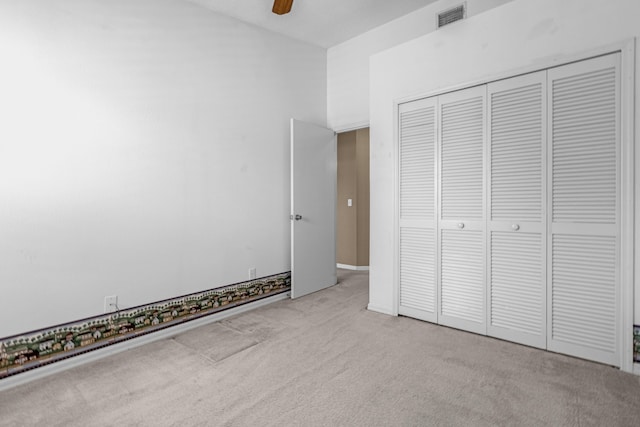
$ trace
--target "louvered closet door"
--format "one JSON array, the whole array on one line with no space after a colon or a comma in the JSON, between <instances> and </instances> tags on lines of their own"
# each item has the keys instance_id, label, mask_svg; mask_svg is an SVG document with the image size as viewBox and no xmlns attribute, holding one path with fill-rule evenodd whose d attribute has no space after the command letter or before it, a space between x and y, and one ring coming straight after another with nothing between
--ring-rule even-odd
<instances>
[{"instance_id":1,"label":"louvered closet door","mask_svg":"<svg viewBox=\"0 0 640 427\"><path fill-rule=\"evenodd\" d=\"M545 130L546 116L546 72L540 72L488 84L488 187L488 208L489 212L488 231L488 335L546 349L546 299L544 203L545 199L543 170L546 136Z\"/></svg>"},{"instance_id":2,"label":"louvered closet door","mask_svg":"<svg viewBox=\"0 0 640 427\"><path fill-rule=\"evenodd\" d=\"M618 272L620 204L619 192L619 55L615 54L549 70L549 138L551 142L549 162L551 240L549 241L548 290L548 349L609 364L619 366L618 332L619 282Z\"/></svg>"},{"instance_id":3,"label":"louvered closet door","mask_svg":"<svg viewBox=\"0 0 640 427\"><path fill-rule=\"evenodd\" d=\"M440 268L439 295L439 323L477 333L486 334L485 309L485 264L484 171L485 103L486 86L482 86L439 96L440 150L440 179L439 264Z\"/></svg>"},{"instance_id":4,"label":"louvered closet door","mask_svg":"<svg viewBox=\"0 0 640 427\"><path fill-rule=\"evenodd\" d=\"M431 322L437 322L436 299L436 203L435 195L436 118L436 98L430 98L401 105L399 111L399 200L400 204L399 281L399 313Z\"/></svg>"}]
</instances>

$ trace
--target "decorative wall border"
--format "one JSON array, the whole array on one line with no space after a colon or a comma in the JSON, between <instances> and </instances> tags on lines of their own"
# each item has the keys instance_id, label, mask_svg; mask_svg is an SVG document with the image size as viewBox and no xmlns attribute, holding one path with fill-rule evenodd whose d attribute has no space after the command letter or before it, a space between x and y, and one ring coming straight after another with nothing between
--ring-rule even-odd
<instances>
[{"instance_id":1,"label":"decorative wall border","mask_svg":"<svg viewBox=\"0 0 640 427\"><path fill-rule=\"evenodd\" d=\"M634 325L633 332L633 362L638 363L640 363L640 325Z\"/></svg>"},{"instance_id":2,"label":"decorative wall border","mask_svg":"<svg viewBox=\"0 0 640 427\"><path fill-rule=\"evenodd\" d=\"M108 346L203 317L270 296L290 291L291 287L291 271L262 278L230 285L104 314L22 334L0 338L0 380L4 378Z\"/></svg>"}]
</instances>

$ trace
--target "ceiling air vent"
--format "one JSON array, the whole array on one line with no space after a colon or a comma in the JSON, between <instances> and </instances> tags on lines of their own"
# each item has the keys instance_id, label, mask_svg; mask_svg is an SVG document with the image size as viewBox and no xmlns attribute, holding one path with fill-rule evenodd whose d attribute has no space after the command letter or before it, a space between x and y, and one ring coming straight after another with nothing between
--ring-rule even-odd
<instances>
[{"instance_id":1,"label":"ceiling air vent","mask_svg":"<svg viewBox=\"0 0 640 427\"><path fill-rule=\"evenodd\" d=\"M466 8L464 3L460 5L442 12L437 15L437 27L440 28L444 26L452 23L456 21L464 19L466 16Z\"/></svg>"}]
</instances>

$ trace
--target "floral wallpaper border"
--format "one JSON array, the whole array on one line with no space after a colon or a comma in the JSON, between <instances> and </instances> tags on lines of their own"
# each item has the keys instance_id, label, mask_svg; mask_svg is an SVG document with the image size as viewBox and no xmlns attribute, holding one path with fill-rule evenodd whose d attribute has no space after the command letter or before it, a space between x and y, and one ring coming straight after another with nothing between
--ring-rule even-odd
<instances>
[{"instance_id":1,"label":"floral wallpaper border","mask_svg":"<svg viewBox=\"0 0 640 427\"><path fill-rule=\"evenodd\" d=\"M271 276L191 294L88 318L18 335L0 338L0 379L4 378L127 340L209 315L259 299L289 291L291 287L291 273L287 272Z\"/></svg>"}]
</instances>

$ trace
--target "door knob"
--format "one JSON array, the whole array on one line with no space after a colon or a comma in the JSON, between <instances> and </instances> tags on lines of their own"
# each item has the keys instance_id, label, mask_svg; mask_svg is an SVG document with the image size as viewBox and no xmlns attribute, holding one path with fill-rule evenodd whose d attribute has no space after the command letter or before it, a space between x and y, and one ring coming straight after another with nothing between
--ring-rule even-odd
<instances>
[{"instance_id":1,"label":"door knob","mask_svg":"<svg viewBox=\"0 0 640 427\"><path fill-rule=\"evenodd\" d=\"M459 229L463 229L465 226L465 224L463 223L458 223L458 225L457 225Z\"/></svg>"},{"instance_id":2,"label":"door knob","mask_svg":"<svg viewBox=\"0 0 640 427\"><path fill-rule=\"evenodd\" d=\"M517 224L513 224L512 227L512 228L514 231L518 231L520 228L521 227Z\"/></svg>"},{"instance_id":3,"label":"door knob","mask_svg":"<svg viewBox=\"0 0 640 427\"><path fill-rule=\"evenodd\" d=\"M302 219L302 216L298 214L297 213L294 217L294 215L290 215L290 219L296 219L294 220L298 221Z\"/></svg>"}]
</instances>

